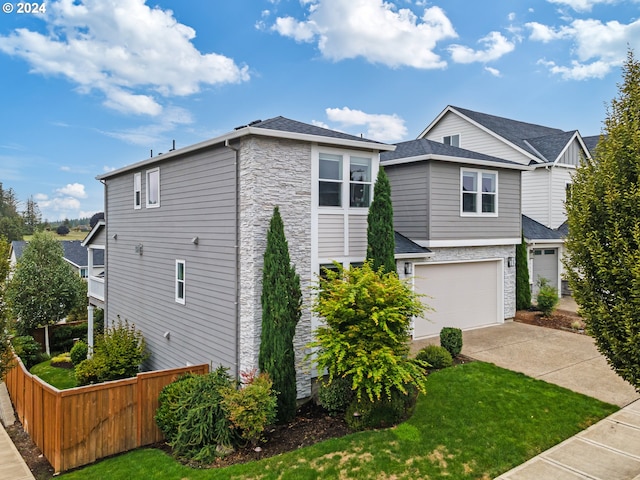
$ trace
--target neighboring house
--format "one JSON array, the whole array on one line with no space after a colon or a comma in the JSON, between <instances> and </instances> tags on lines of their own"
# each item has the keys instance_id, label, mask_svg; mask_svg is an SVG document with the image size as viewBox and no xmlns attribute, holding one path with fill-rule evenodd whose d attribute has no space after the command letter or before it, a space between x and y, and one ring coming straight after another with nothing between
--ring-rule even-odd
<instances>
[{"instance_id":1,"label":"neighboring house","mask_svg":"<svg viewBox=\"0 0 640 480\"><path fill-rule=\"evenodd\" d=\"M98 177L105 187L105 222L94 245L105 244L107 256L107 271L104 279L105 323L110 324L120 318L134 323L142 332L152 355L145 368L158 369L201 363L228 366L232 375L257 367L261 326L262 267L268 227L275 205L280 208L293 265L300 276L306 304L321 267L335 261L348 265L365 261L367 216L379 165L379 153L396 147L280 117L257 121L216 138L136 163ZM305 348L317 323L305 307L294 340L298 370L298 397L310 396L311 372L304 366ZM401 254L420 255L425 252L418 246L406 244ZM95 241L89 237L84 243L91 247Z\"/></svg>"},{"instance_id":2,"label":"neighboring house","mask_svg":"<svg viewBox=\"0 0 640 480\"><path fill-rule=\"evenodd\" d=\"M86 248L87 254L88 269L92 274L88 276L88 288L87 292L88 302L88 344L91 352L93 348L94 315L96 307L104 310L105 306L105 288L106 260L105 255L106 237L105 220L99 220L97 222L82 242L82 246ZM94 264L100 261L101 258L103 260L102 267L96 268Z\"/></svg>"},{"instance_id":3,"label":"neighboring house","mask_svg":"<svg viewBox=\"0 0 640 480\"><path fill-rule=\"evenodd\" d=\"M521 172L531 171L529 166L425 139L398 143L395 151L381 153L381 164L390 180L395 230L425 250L406 253L400 257L398 272L401 277L411 278L416 292L426 295L423 302L436 310L414 320L414 339L438 335L442 327L475 328L504 322L515 315L515 246L521 242ZM396 250L400 244L396 234Z\"/></svg>"},{"instance_id":4,"label":"neighboring house","mask_svg":"<svg viewBox=\"0 0 640 480\"><path fill-rule=\"evenodd\" d=\"M81 240L62 240L61 242L64 252L64 259L71 265L81 278L87 279L90 274L96 275L104 270L104 254L97 254L90 267L88 260L88 252L87 248L83 246ZM13 269L21 256L28 242L26 241L12 241L10 249L10 263Z\"/></svg>"},{"instance_id":5,"label":"neighboring house","mask_svg":"<svg viewBox=\"0 0 640 480\"><path fill-rule=\"evenodd\" d=\"M418 137L431 140L498 157L523 165L530 165L533 169L522 172L522 214L551 230L557 230L566 220L564 203L570 191L572 175L583 158L591 158L591 152L599 137L587 137L587 142L577 130L567 131L518 121L448 105ZM530 279L539 278L541 270L550 276L549 280L552 286L560 289L560 280L562 273L563 240L543 250L540 256L533 243L527 244L531 268ZM548 269L553 257L555 268Z\"/></svg>"}]
</instances>

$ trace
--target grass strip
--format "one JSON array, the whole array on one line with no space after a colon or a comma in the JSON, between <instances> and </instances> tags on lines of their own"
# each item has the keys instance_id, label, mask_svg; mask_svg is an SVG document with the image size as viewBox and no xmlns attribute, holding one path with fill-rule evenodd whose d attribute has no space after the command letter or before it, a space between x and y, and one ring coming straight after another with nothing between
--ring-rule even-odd
<instances>
[{"instance_id":1,"label":"grass strip","mask_svg":"<svg viewBox=\"0 0 640 480\"><path fill-rule=\"evenodd\" d=\"M62 368L51 366L51 360L46 361L35 365L31 368L30 373L37 376L47 383L61 390L77 387L77 384L74 369Z\"/></svg>"}]
</instances>

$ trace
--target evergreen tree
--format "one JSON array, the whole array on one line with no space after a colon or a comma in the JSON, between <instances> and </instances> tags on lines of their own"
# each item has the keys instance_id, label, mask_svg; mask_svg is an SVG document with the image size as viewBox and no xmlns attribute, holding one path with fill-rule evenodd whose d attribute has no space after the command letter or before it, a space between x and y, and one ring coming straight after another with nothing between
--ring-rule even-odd
<instances>
[{"instance_id":1,"label":"evergreen tree","mask_svg":"<svg viewBox=\"0 0 640 480\"><path fill-rule=\"evenodd\" d=\"M527 254L527 246L523 235L522 234L521 244L516 246L516 310L524 310L530 308L531 304L531 293Z\"/></svg>"},{"instance_id":2,"label":"evergreen tree","mask_svg":"<svg viewBox=\"0 0 640 480\"><path fill-rule=\"evenodd\" d=\"M624 83L618 86L618 95L608 108L603 131L592 161L586 161L577 169L572 186L571 195L567 202L568 226L566 271L575 299L579 304L589 332L595 339L598 348L619 375L640 390L640 163L640 64L630 50L623 68Z\"/></svg>"},{"instance_id":3,"label":"evergreen tree","mask_svg":"<svg viewBox=\"0 0 640 480\"><path fill-rule=\"evenodd\" d=\"M34 201L32 196L27 200L25 209L22 215L24 224L24 234L28 235L32 235L38 228L41 223L42 217L37 203Z\"/></svg>"},{"instance_id":4,"label":"evergreen tree","mask_svg":"<svg viewBox=\"0 0 640 480\"><path fill-rule=\"evenodd\" d=\"M383 169L380 167L374 189L374 197L368 213L367 244L367 261L371 263L371 267L376 271L382 266L385 272L396 272L395 253L395 236L393 226L393 210L391 198L391 190L389 181Z\"/></svg>"},{"instance_id":5,"label":"evergreen tree","mask_svg":"<svg viewBox=\"0 0 640 480\"><path fill-rule=\"evenodd\" d=\"M29 334L32 329L39 327L46 327L62 319L75 306L80 302L86 302L86 297L82 298L82 293L83 280L76 274L71 266L63 257L64 253L62 245L48 232L37 232L25 248L21 257L17 263L14 274L7 287L7 299L14 315L18 318L17 326L20 334Z\"/></svg>"},{"instance_id":6,"label":"evergreen tree","mask_svg":"<svg viewBox=\"0 0 640 480\"><path fill-rule=\"evenodd\" d=\"M18 212L18 201L12 188L4 189L2 184L0 181L0 236L6 238L9 242L22 239L24 226L22 218Z\"/></svg>"},{"instance_id":7,"label":"evergreen tree","mask_svg":"<svg viewBox=\"0 0 640 480\"><path fill-rule=\"evenodd\" d=\"M290 261L288 246L284 231L284 225L277 206L275 207L267 235L267 242L264 260L261 301L262 307L262 327L259 357L259 370L268 373L273 381L273 388L277 393L277 422L286 423L295 417L297 396L296 385L295 354L293 343L296 326L300 318L302 297L299 277Z\"/></svg>"},{"instance_id":8,"label":"evergreen tree","mask_svg":"<svg viewBox=\"0 0 640 480\"><path fill-rule=\"evenodd\" d=\"M0 237L0 380L11 366L12 352L9 342L10 326L10 319L5 301L6 279L9 273L10 268L9 259L9 255L10 245L8 241Z\"/></svg>"}]
</instances>

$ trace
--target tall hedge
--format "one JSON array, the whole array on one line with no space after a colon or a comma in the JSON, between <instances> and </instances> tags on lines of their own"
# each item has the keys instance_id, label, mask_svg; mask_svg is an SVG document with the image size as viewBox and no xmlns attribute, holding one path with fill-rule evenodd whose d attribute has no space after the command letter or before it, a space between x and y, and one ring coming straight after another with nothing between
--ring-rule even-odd
<instances>
[{"instance_id":1,"label":"tall hedge","mask_svg":"<svg viewBox=\"0 0 640 480\"><path fill-rule=\"evenodd\" d=\"M377 270L381 267L387 272L396 272L395 255L395 239L393 225L393 210L391 198L391 189L389 181L383 169L380 168L374 188L374 197L368 213L367 244L367 253L366 260L371 263L372 270Z\"/></svg>"},{"instance_id":2,"label":"tall hedge","mask_svg":"<svg viewBox=\"0 0 640 480\"><path fill-rule=\"evenodd\" d=\"M524 310L530 308L531 304L531 293L529 272L527 256L527 247L523 234L522 237L521 244L516 246L516 310Z\"/></svg>"},{"instance_id":3,"label":"tall hedge","mask_svg":"<svg viewBox=\"0 0 640 480\"><path fill-rule=\"evenodd\" d=\"M293 343L296 326L300 318L302 297L299 277L290 261L288 246L284 231L284 225L277 205L274 209L267 236L267 242L264 259L261 301L262 307L262 328L259 355L259 370L268 373L273 381L273 388L277 393L277 422L286 423L295 417L297 396L296 385L295 354Z\"/></svg>"}]
</instances>

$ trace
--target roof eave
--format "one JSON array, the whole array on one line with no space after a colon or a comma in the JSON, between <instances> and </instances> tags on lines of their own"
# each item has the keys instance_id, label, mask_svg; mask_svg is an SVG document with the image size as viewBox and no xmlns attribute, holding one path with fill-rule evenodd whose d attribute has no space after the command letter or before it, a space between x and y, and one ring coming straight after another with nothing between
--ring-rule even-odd
<instances>
[{"instance_id":1,"label":"roof eave","mask_svg":"<svg viewBox=\"0 0 640 480\"><path fill-rule=\"evenodd\" d=\"M423 161L427 161L431 160L442 161L460 164L465 164L495 168L501 168L525 171L531 171L535 169L533 166L523 165L515 163L504 163L481 159L466 158L432 154L394 159L386 161L381 161L381 166L394 165Z\"/></svg>"}]
</instances>

